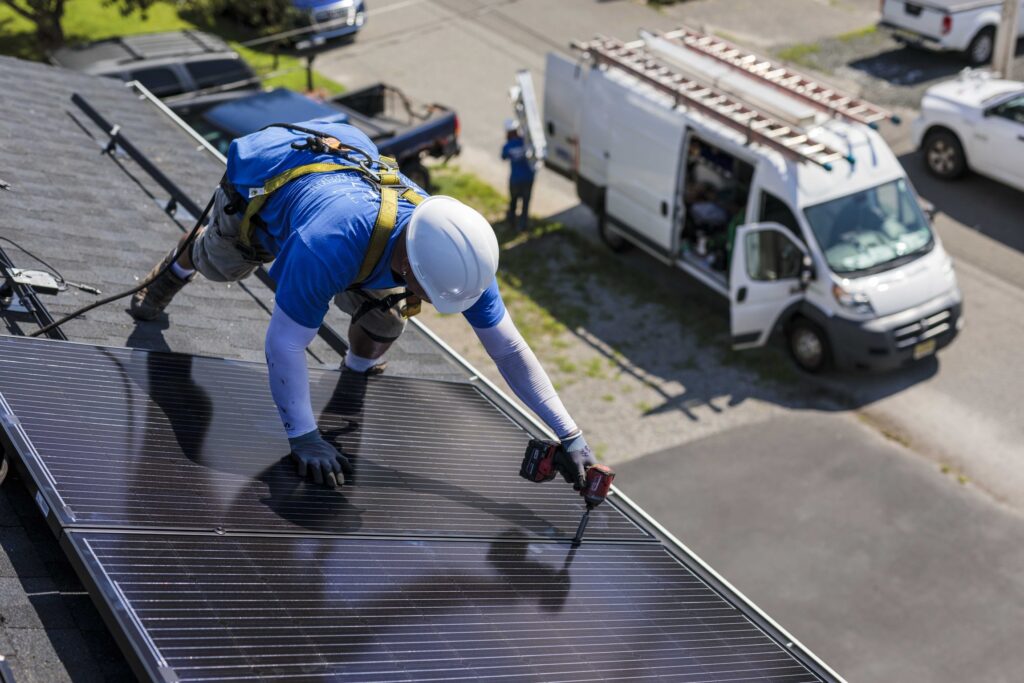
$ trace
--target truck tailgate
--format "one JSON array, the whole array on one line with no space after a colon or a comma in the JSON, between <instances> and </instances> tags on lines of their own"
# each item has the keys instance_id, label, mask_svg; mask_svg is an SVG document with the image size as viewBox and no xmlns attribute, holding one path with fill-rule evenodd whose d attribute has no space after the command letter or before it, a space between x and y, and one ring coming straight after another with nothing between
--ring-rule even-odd
<instances>
[{"instance_id":1,"label":"truck tailgate","mask_svg":"<svg viewBox=\"0 0 1024 683\"><path fill-rule=\"evenodd\" d=\"M906 30L919 35L937 40L943 36L942 22L943 18L948 12L934 6L930 3L913 0L885 0L882 11L882 22L891 26Z\"/></svg>"}]
</instances>

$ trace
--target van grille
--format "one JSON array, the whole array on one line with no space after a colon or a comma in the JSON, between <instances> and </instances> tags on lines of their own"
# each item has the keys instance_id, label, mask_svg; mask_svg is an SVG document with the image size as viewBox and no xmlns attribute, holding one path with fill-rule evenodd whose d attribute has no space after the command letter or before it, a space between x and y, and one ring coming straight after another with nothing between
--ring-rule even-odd
<instances>
[{"instance_id":1,"label":"van grille","mask_svg":"<svg viewBox=\"0 0 1024 683\"><path fill-rule=\"evenodd\" d=\"M952 314L951 309L946 309L906 326L897 329L893 332L897 348L902 349L948 332L951 328Z\"/></svg>"}]
</instances>

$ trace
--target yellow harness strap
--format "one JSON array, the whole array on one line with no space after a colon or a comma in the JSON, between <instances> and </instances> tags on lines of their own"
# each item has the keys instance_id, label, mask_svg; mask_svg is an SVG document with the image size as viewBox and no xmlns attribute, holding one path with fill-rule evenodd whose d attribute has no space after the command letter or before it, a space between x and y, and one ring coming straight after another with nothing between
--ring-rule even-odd
<instances>
[{"instance_id":1,"label":"yellow harness strap","mask_svg":"<svg viewBox=\"0 0 1024 683\"><path fill-rule=\"evenodd\" d=\"M290 169L268 180L262 188L253 188L249 190L248 204L240 226L239 240L246 247L250 247L253 228L251 224L252 217L258 213L271 194L292 180L313 173L348 171L357 171L375 180L374 174L361 166L330 163L315 163Z\"/></svg>"},{"instance_id":2,"label":"yellow harness strap","mask_svg":"<svg viewBox=\"0 0 1024 683\"><path fill-rule=\"evenodd\" d=\"M317 163L292 168L268 180L263 187L250 189L247 207L240 226L239 240L246 248L251 246L253 228L252 219L260 210L271 194L294 179L313 173L356 171L361 173L378 185L381 193L381 202L367 250L354 283L359 284L370 276L382 257L396 224L399 198L404 199L418 206L424 198L409 187L399 195L398 188L403 187L398 171L397 161L393 157L381 156L379 161L382 168L378 173L358 165L329 163ZM406 304L407 316L415 315L419 308L418 301Z\"/></svg>"}]
</instances>

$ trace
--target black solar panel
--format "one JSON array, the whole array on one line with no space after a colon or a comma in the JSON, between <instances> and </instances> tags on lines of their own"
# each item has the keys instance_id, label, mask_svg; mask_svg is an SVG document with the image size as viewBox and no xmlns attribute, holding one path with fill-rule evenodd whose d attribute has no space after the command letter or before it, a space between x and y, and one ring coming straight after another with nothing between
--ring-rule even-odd
<instances>
[{"instance_id":1,"label":"black solar panel","mask_svg":"<svg viewBox=\"0 0 1024 683\"><path fill-rule=\"evenodd\" d=\"M70 532L71 542L94 574L116 586L115 612L148 650L146 663L156 679L185 681L274 679L426 681L449 680L570 681L610 680L743 681L819 681L797 661L657 544L584 544L572 557L566 544L534 542L511 533L494 542L414 541L329 538L265 538Z\"/></svg>"},{"instance_id":2,"label":"black solar panel","mask_svg":"<svg viewBox=\"0 0 1024 683\"><path fill-rule=\"evenodd\" d=\"M582 512L582 500L561 480L537 486L518 478L518 467L529 436L472 385L382 376L369 379L329 370L310 370L313 401L322 428L335 439L357 468L352 485L335 492L299 481L290 462L282 461L288 450L262 364L0 336L0 402L5 400L37 454L22 458L40 468L37 479L49 483L48 495L63 524L144 528L211 529L422 536L492 537L514 528L541 537L570 538ZM643 539L647 536L609 504L594 512L586 534L591 539Z\"/></svg>"}]
</instances>

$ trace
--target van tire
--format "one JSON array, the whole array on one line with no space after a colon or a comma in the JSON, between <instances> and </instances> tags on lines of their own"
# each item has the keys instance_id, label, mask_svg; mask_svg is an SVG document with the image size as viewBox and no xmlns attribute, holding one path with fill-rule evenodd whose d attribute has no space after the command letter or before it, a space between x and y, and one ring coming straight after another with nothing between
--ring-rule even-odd
<instances>
[{"instance_id":1,"label":"van tire","mask_svg":"<svg viewBox=\"0 0 1024 683\"><path fill-rule=\"evenodd\" d=\"M805 317L795 317L788 327L787 340L787 346L790 354L796 364L804 371L813 374L818 374L830 366L832 358L831 350L827 336L822 328Z\"/></svg>"},{"instance_id":2,"label":"van tire","mask_svg":"<svg viewBox=\"0 0 1024 683\"><path fill-rule=\"evenodd\" d=\"M429 170L417 160L410 164L408 167L401 169L404 174L413 182L425 191L429 192L431 178Z\"/></svg>"},{"instance_id":3,"label":"van tire","mask_svg":"<svg viewBox=\"0 0 1024 683\"><path fill-rule=\"evenodd\" d=\"M947 129L939 128L928 133L923 146L926 165L931 174L941 179L950 180L963 176L967 169L967 163L963 147L955 134Z\"/></svg>"},{"instance_id":4,"label":"van tire","mask_svg":"<svg viewBox=\"0 0 1024 683\"><path fill-rule=\"evenodd\" d=\"M980 30L971 41L964 53L969 64L975 67L981 66L991 62L994 52L996 31L994 27L989 26Z\"/></svg>"},{"instance_id":5,"label":"van tire","mask_svg":"<svg viewBox=\"0 0 1024 683\"><path fill-rule=\"evenodd\" d=\"M612 251L616 253L622 253L627 251L631 248L631 244L624 238L619 235L612 232L608 229L608 220L605 212L602 211L597 214L598 232L602 240L608 247Z\"/></svg>"}]
</instances>

